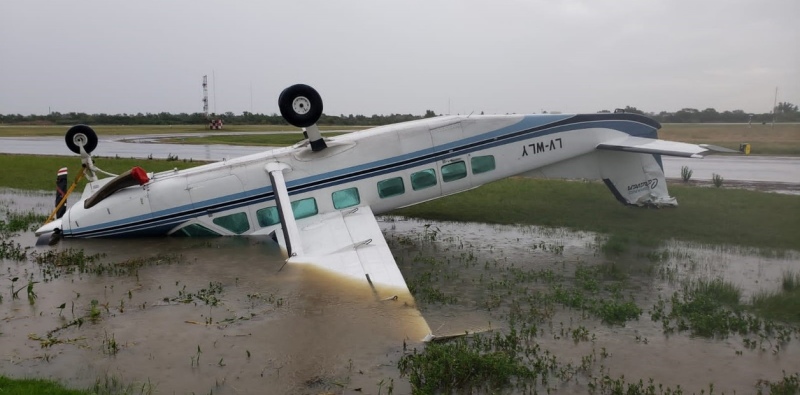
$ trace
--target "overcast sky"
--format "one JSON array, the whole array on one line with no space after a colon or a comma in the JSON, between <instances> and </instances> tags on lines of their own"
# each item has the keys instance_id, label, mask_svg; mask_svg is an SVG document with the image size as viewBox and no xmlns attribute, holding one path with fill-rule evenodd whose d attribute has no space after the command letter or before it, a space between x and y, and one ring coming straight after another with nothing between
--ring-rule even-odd
<instances>
[{"instance_id":1,"label":"overcast sky","mask_svg":"<svg viewBox=\"0 0 800 395\"><path fill-rule=\"evenodd\" d=\"M424 113L428 109L440 113L526 113L543 111L592 112L630 105L649 112L675 111L684 107L769 112L778 86L778 100L800 104L800 0L569 0L565 1L503 0L302 1L110 0L0 0L0 113L43 114L51 111L99 113L202 112L202 75L209 75L210 111L278 113L277 98L282 89L297 82L312 85L322 94L326 114Z\"/></svg>"}]
</instances>

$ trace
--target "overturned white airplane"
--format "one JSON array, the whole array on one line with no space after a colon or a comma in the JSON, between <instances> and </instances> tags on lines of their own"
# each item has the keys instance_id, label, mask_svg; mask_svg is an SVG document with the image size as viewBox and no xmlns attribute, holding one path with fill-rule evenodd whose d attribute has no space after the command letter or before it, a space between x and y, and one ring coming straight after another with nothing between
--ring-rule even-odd
<instances>
[{"instance_id":1,"label":"overturned white airplane","mask_svg":"<svg viewBox=\"0 0 800 395\"><path fill-rule=\"evenodd\" d=\"M273 234L288 255L288 262L311 263L349 277L367 280L381 296L397 294L397 289L408 289L373 215L475 188L485 183L533 171L545 177L602 179L617 199L626 205L676 206L676 200L668 195L660 154L698 158L710 152L713 147L659 140L657 134L660 124L644 116L629 113L569 115L565 114L444 116L384 126L323 139L316 123L322 113L322 101L317 91L306 85L294 85L283 91L279 99L281 113L290 124L307 130L307 138L297 145L183 170L147 174L137 168L117 177L98 178L90 154L97 144L97 137L90 127L81 124L70 129L66 137L68 148L82 156L88 183L79 202L68 209L62 218L49 222L36 231L37 235L53 234L63 237L200 236Z\"/></svg>"}]
</instances>

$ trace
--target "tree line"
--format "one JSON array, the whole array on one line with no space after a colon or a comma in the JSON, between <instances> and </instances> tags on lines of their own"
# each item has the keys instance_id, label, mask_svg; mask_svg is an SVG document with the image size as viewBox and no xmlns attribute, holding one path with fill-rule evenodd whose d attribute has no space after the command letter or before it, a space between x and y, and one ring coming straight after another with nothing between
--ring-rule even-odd
<instances>
[{"instance_id":1,"label":"tree line","mask_svg":"<svg viewBox=\"0 0 800 395\"><path fill-rule=\"evenodd\" d=\"M207 124L209 120L204 113L167 113L107 114L90 114L78 112L59 113L54 112L46 115L0 114L0 124L72 125L81 123L99 125L160 125ZM646 115L662 123L771 123L774 117L776 122L800 122L800 112L797 105L783 102L776 106L774 112L757 114L748 113L741 110L725 111L720 112L712 108L701 110L690 108L685 108L675 112L646 113L634 107L626 106L622 111ZM427 110L423 115L405 114L374 115L370 116L348 114L333 115L323 114L318 123L322 125L351 126L376 126L437 116L433 110ZM245 111L239 115L229 112L211 115L211 119L221 119L225 124L270 125L289 125L279 114L262 114ZM603 110L599 113L607 113L612 111Z\"/></svg>"},{"instance_id":2,"label":"tree line","mask_svg":"<svg viewBox=\"0 0 800 395\"><path fill-rule=\"evenodd\" d=\"M773 121L773 119L777 122L800 122L800 111L798 111L798 106L787 102L781 102L775 107L774 112L757 114L753 113L748 113L741 110L726 111L720 112L713 108L708 108L701 110L690 108L684 108L675 112L646 113L634 107L626 106L623 110L627 112L646 115L662 123L746 123L750 122L757 123L768 123Z\"/></svg>"}]
</instances>

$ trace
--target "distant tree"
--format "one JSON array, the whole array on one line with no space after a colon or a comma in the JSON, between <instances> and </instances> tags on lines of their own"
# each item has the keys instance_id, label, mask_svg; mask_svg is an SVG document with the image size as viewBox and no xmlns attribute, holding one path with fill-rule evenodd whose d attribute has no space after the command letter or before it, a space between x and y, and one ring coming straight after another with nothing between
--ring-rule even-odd
<instances>
[{"instance_id":1,"label":"distant tree","mask_svg":"<svg viewBox=\"0 0 800 395\"><path fill-rule=\"evenodd\" d=\"M426 110L425 114L424 114L423 118L429 118L436 117L436 115L434 111L430 110Z\"/></svg>"},{"instance_id":2,"label":"distant tree","mask_svg":"<svg viewBox=\"0 0 800 395\"><path fill-rule=\"evenodd\" d=\"M645 113L635 107L629 106L625 106L624 111L627 113L641 114L644 115Z\"/></svg>"},{"instance_id":3,"label":"distant tree","mask_svg":"<svg viewBox=\"0 0 800 395\"><path fill-rule=\"evenodd\" d=\"M708 108L699 113L699 121L702 122L719 122L720 120L720 116L718 112L713 108Z\"/></svg>"},{"instance_id":4,"label":"distant tree","mask_svg":"<svg viewBox=\"0 0 800 395\"><path fill-rule=\"evenodd\" d=\"M683 108L675 113L673 116L673 122L686 123L695 123L700 122L700 118L699 113L700 113L697 109L689 108Z\"/></svg>"},{"instance_id":5,"label":"distant tree","mask_svg":"<svg viewBox=\"0 0 800 395\"><path fill-rule=\"evenodd\" d=\"M797 113L798 111L798 106L788 102L780 102L775 108L775 112L778 114L786 114Z\"/></svg>"}]
</instances>

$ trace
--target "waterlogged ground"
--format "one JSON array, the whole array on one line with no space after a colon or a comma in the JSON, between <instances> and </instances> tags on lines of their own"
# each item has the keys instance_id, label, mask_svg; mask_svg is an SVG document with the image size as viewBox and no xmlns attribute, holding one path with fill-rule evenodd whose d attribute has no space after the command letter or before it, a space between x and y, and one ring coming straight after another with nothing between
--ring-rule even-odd
<instances>
[{"instance_id":1,"label":"waterlogged ground","mask_svg":"<svg viewBox=\"0 0 800 395\"><path fill-rule=\"evenodd\" d=\"M53 378L81 388L102 380L132 384L132 392L177 394L320 393L410 394L409 376L430 373L420 359L426 327L410 305L375 299L368 286L307 268L283 265L282 253L270 240L251 238L108 240L68 240L54 247L34 247L32 232L3 239L3 259L0 264L0 373L11 376ZM693 283L723 280L738 287L743 304L759 293L779 291L784 272L800 272L798 252L787 252L777 256L737 247L705 247L676 243L609 256L601 252L602 236L544 228L420 222L387 217L381 224L426 322L437 336L479 331L480 335L444 343L513 357L527 369L524 377L497 384L510 393L557 391L610 393L615 385L648 385L691 393L755 393L763 379L775 383L800 372L800 339L794 327L751 323L748 330L714 331L671 314ZM51 195L5 193L0 202L14 212L46 212L52 203ZM397 366L402 360L405 376Z\"/></svg>"}]
</instances>

